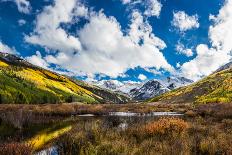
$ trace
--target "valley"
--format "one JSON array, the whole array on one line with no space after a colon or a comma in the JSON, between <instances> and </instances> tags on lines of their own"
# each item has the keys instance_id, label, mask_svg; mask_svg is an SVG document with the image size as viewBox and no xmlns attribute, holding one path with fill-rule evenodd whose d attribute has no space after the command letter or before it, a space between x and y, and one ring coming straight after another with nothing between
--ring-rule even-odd
<instances>
[{"instance_id":1,"label":"valley","mask_svg":"<svg viewBox=\"0 0 232 155\"><path fill-rule=\"evenodd\" d=\"M121 83L111 80L89 82L78 80L73 77L69 77L34 65L14 55L0 53L0 149L0 154L6 155L10 154L15 155L43 155L82 154L107 155L128 154L139 155L147 154L151 155L155 154L198 154L202 155L209 154L231 154L232 134L232 100L231 65L230 63L223 66L210 75L196 82L183 77L167 77L161 80L153 79L138 83Z\"/></svg>"}]
</instances>

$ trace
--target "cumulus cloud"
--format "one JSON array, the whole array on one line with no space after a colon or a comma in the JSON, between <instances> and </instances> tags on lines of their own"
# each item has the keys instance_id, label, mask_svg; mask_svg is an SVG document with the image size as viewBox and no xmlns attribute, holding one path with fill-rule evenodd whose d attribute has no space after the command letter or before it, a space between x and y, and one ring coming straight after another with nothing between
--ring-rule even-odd
<instances>
[{"instance_id":1,"label":"cumulus cloud","mask_svg":"<svg viewBox=\"0 0 232 155\"><path fill-rule=\"evenodd\" d=\"M127 4L131 2L131 0L122 0L121 1L123 4Z\"/></svg>"},{"instance_id":2,"label":"cumulus cloud","mask_svg":"<svg viewBox=\"0 0 232 155\"><path fill-rule=\"evenodd\" d=\"M18 8L19 12L25 13L26 14L30 13L31 9L31 6L29 1L27 0L15 0L15 2Z\"/></svg>"},{"instance_id":3,"label":"cumulus cloud","mask_svg":"<svg viewBox=\"0 0 232 155\"><path fill-rule=\"evenodd\" d=\"M182 32L195 28L199 28L200 25L198 21L198 15L194 15L190 16L188 15L183 11L177 11L179 12L174 12L173 15L172 25L176 27L176 28Z\"/></svg>"},{"instance_id":4,"label":"cumulus cloud","mask_svg":"<svg viewBox=\"0 0 232 155\"><path fill-rule=\"evenodd\" d=\"M12 48L5 44L1 42L1 39L0 41L0 52L5 53L14 54L18 54L14 47Z\"/></svg>"},{"instance_id":5,"label":"cumulus cloud","mask_svg":"<svg viewBox=\"0 0 232 155\"><path fill-rule=\"evenodd\" d=\"M36 51L36 54L25 58L27 61L37 66L44 67L42 68L48 69L49 65L42 57L41 53L38 51Z\"/></svg>"},{"instance_id":6,"label":"cumulus cloud","mask_svg":"<svg viewBox=\"0 0 232 155\"><path fill-rule=\"evenodd\" d=\"M216 16L210 16L210 19L213 20L213 24L214 25L210 26L209 33L209 38L211 42L212 46L213 47L208 47L208 45L202 44L198 45L196 49L197 53L197 57L192 60L183 64L181 67L181 70L182 74L189 78L195 79L196 80L203 76L209 75L211 73L217 69L221 66L231 61L232 41L232 28L231 30L232 24L232 0L226 0L224 5L220 10L218 15Z\"/></svg>"},{"instance_id":7,"label":"cumulus cloud","mask_svg":"<svg viewBox=\"0 0 232 155\"><path fill-rule=\"evenodd\" d=\"M161 8L162 10L162 5L160 1L156 0L143 0L145 1L141 0L121 0L121 1L124 5L127 4L132 8L134 9L136 5L137 6L138 5L139 7L143 7L144 9L143 15L147 17L152 17L150 16L158 17L160 16Z\"/></svg>"},{"instance_id":8,"label":"cumulus cloud","mask_svg":"<svg viewBox=\"0 0 232 155\"><path fill-rule=\"evenodd\" d=\"M27 23L26 22L24 19L21 19L19 20L18 21L19 26L21 26Z\"/></svg>"},{"instance_id":9,"label":"cumulus cloud","mask_svg":"<svg viewBox=\"0 0 232 155\"><path fill-rule=\"evenodd\" d=\"M3 2L7 2L8 1L13 2L17 5L18 11L22 13L29 14L32 8L31 7L29 0L2 0Z\"/></svg>"},{"instance_id":10,"label":"cumulus cloud","mask_svg":"<svg viewBox=\"0 0 232 155\"><path fill-rule=\"evenodd\" d=\"M144 13L145 15L149 17L154 16L159 17L160 15L161 10L162 8L162 4L157 0L148 0L146 5L146 9Z\"/></svg>"},{"instance_id":11,"label":"cumulus cloud","mask_svg":"<svg viewBox=\"0 0 232 155\"><path fill-rule=\"evenodd\" d=\"M224 64L230 60L230 56L228 56L226 52L222 51L217 51L216 49L212 48L208 48L208 46L203 44L199 45L198 45L196 50L197 52L197 57L192 60L183 64L181 67L182 73L183 73L185 77L190 78L194 80L196 80L205 76L206 75L208 75Z\"/></svg>"},{"instance_id":12,"label":"cumulus cloud","mask_svg":"<svg viewBox=\"0 0 232 155\"><path fill-rule=\"evenodd\" d=\"M177 43L176 48L177 54L182 54L188 56L186 57L190 57L193 56L193 52L191 48L185 48L185 47L182 43L178 42L178 45Z\"/></svg>"},{"instance_id":13,"label":"cumulus cloud","mask_svg":"<svg viewBox=\"0 0 232 155\"><path fill-rule=\"evenodd\" d=\"M65 53L62 53L62 55L66 55L61 57L60 54L56 56L57 61L61 65L67 67L69 70L82 72L88 74L96 74L101 73L112 77L116 77L121 74L125 72L130 68L134 68L139 66L143 68L146 67L152 67L170 69L171 71L171 66L167 62L160 50L166 46L164 42L158 38L151 34L151 30L149 25L143 23L142 16L137 12L133 13L132 23L130 27L129 35L123 35L119 24L114 17L107 17L102 13L97 14L91 17L89 23L85 25L83 29L79 33L81 42L84 49L77 54L69 56ZM73 60L68 60L67 58L71 58ZM142 39L143 43L140 45Z\"/></svg>"},{"instance_id":14,"label":"cumulus cloud","mask_svg":"<svg viewBox=\"0 0 232 155\"><path fill-rule=\"evenodd\" d=\"M171 65L166 60L161 50L165 48L166 46L164 42L153 34L151 26L146 21L138 11L133 12L130 27L128 30L128 34L123 34L120 25L114 17L108 17L101 11L97 13L93 11L88 18L89 22L85 24L83 28L78 31L76 36L73 36L60 27L60 23L71 23L74 17L73 12L76 6L74 0L72 4L67 4L65 0L57 0L54 5L46 7L42 13L38 15L34 32L30 35L26 37L26 41L43 46L50 49L58 51L54 54L47 54L45 58L46 62L54 64L78 75L85 75L91 77L96 74L106 75L112 77L116 77L121 75L131 68L141 67L142 68L153 67L158 70L162 68L169 71L173 69Z\"/></svg>"},{"instance_id":15,"label":"cumulus cloud","mask_svg":"<svg viewBox=\"0 0 232 155\"><path fill-rule=\"evenodd\" d=\"M25 37L25 40L30 43L40 45L48 48L54 50L70 52L73 52L81 49L81 44L79 40L76 36L68 34L64 29L60 27L61 23L68 23L72 22L73 18L76 16L86 16L86 10L84 6L80 4L75 0L69 0L68 4L66 0L55 0L55 2L54 6L49 6L45 7L42 13L37 16L36 25L34 32L29 35Z\"/></svg>"},{"instance_id":16,"label":"cumulus cloud","mask_svg":"<svg viewBox=\"0 0 232 155\"><path fill-rule=\"evenodd\" d=\"M140 79L142 81L146 80L148 78L143 74L139 74L138 79Z\"/></svg>"}]
</instances>

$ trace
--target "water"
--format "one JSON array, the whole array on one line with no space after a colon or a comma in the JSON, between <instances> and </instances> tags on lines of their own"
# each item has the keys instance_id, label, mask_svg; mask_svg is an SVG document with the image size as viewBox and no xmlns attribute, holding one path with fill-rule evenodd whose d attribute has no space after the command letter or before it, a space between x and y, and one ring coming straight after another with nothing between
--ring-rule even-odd
<instances>
[{"instance_id":1,"label":"water","mask_svg":"<svg viewBox=\"0 0 232 155\"><path fill-rule=\"evenodd\" d=\"M110 112L106 115L99 115L103 117L114 116L123 117L127 117L140 116L138 117L145 116L150 116L148 117L157 116L179 116L183 115L183 114L175 112L157 112L143 113L127 112ZM80 115L77 116L81 117L97 117L97 115L91 114L84 114Z\"/></svg>"},{"instance_id":2,"label":"water","mask_svg":"<svg viewBox=\"0 0 232 155\"><path fill-rule=\"evenodd\" d=\"M142 113L126 112L111 112L110 111L109 116L116 116L123 117L127 116L125 117L138 116L150 116L148 117L157 116L179 116L183 115L183 114L175 112L156 112L146 113Z\"/></svg>"}]
</instances>

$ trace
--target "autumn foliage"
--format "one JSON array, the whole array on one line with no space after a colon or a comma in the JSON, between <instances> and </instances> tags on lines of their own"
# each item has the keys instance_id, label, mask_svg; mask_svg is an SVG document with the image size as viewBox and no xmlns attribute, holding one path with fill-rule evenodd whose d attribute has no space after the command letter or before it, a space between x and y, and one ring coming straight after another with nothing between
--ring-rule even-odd
<instances>
[{"instance_id":1,"label":"autumn foliage","mask_svg":"<svg viewBox=\"0 0 232 155\"><path fill-rule=\"evenodd\" d=\"M179 118L175 118L171 117L172 118L162 118L157 121L153 122L150 123L145 126L145 132L151 135L168 135L172 134L179 135L185 131L189 127L188 123L183 120Z\"/></svg>"}]
</instances>

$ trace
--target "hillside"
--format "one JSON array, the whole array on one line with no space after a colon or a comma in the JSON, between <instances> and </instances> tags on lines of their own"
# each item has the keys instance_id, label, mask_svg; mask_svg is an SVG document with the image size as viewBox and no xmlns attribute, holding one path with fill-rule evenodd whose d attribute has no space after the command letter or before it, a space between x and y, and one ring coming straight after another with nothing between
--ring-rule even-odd
<instances>
[{"instance_id":1,"label":"hillside","mask_svg":"<svg viewBox=\"0 0 232 155\"><path fill-rule=\"evenodd\" d=\"M54 103L73 102L96 103L104 103L108 102L115 103L123 103L128 102L129 98L123 95L108 91L92 85L86 84L84 82L76 80L70 78L44 69L33 65L22 59L14 55L2 53L0 53L0 103L31 103L35 104L44 103Z\"/></svg>"},{"instance_id":2,"label":"hillside","mask_svg":"<svg viewBox=\"0 0 232 155\"><path fill-rule=\"evenodd\" d=\"M148 101L152 102L159 101L167 103L194 103L192 102L199 104L212 103L216 102L217 103L224 103L231 102L232 100L232 69L231 65L226 65L222 67L219 70L207 77L191 85L177 89L154 98Z\"/></svg>"}]
</instances>

